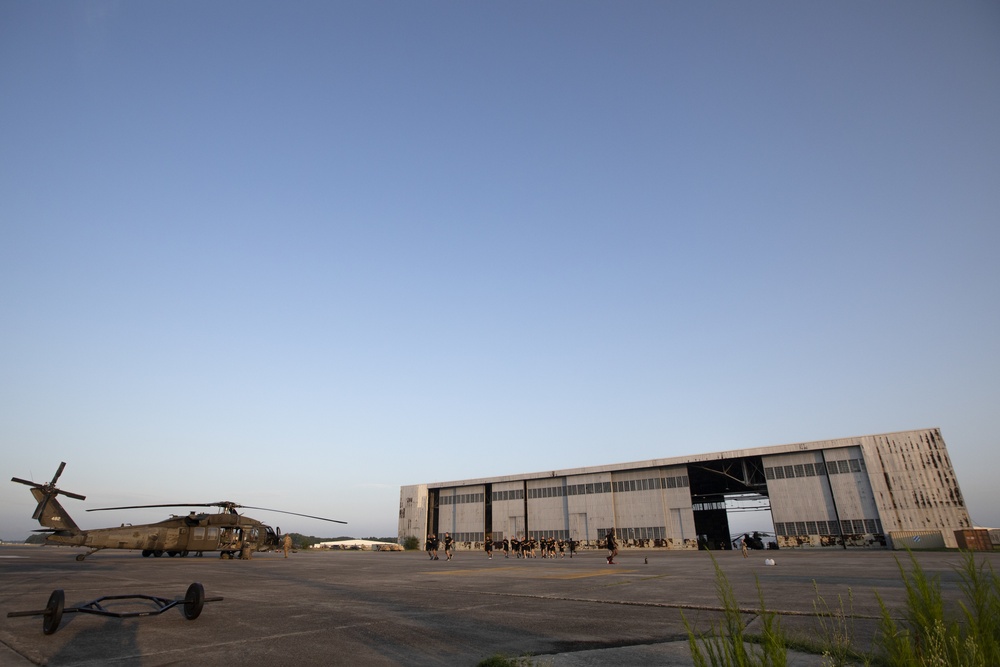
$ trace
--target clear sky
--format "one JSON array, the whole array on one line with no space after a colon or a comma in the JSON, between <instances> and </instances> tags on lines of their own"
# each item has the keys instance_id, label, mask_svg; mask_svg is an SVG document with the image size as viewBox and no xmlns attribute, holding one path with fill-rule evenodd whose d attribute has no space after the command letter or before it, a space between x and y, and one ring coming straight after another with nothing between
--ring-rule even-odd
<instances>
[{"instance_id":1,"label":"clear sky","mask_svg":"<svg viewBox=\"0 0 1000 667\"><path fill-rule=\"evenodd\" d=\"M0 538L26 538L35 501L10 475L45 481L66 460L61 486L88 498L64 503L83 528L164 519L169 510L86 514L84 508L145 503L232 501L346 520L348 527L251 512L283 530L318 535L395 536L400 485L576 467L940 426L975 523L1000 526L1000 258L1000 4L993 2L212 2L9 2L0 8Z\"/></svg>"}]
</instances>

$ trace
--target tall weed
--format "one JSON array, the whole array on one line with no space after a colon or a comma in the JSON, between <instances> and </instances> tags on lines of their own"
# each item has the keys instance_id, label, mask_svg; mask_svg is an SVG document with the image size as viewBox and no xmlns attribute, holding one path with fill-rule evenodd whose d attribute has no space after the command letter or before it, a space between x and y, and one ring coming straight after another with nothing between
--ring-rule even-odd
<instances>
[{"instance_id":1,"label":"tall weed","mask_svg":"<svg viewBox=\"0 0 1000 667\"><path fill-rule=\"evenodd\" d=\"M912 571L907 572L897 560L906 591L906 604L903 623L897 623L881 597L876 594L880 607L880 632L876 639L883 662L891 667L958 665L973 667L994 667L1000 663L1000 582L988 564L976 565L974 552L963 552L963 564L956 569L962 580L961 587L966 600L960 602L964 624L947 616L938 577L928 577L911 552Z\"/></svg>"},{"instance_id":2,"label":"tall weed","mask_svg":"<svg viewBox=\"0 0 1000 667\"><path fill-rule=\"evenodd\" d=\"M715 586L717 595L723 609L723 618L709 632L698 637L682 611L681 615L687 631L693 664L697 667L783 667L787 664L787 648L777 615L766 609L759 580L755 577L759 602L759 613L763 632L759 635L748 634L734 590L715 558L710 553L715 571Z\"/></svg>"},{"instance_id":3,"label":"tall weed","mask_svg":"<svg viewBox=\"0 0 1000 667\"><path fill-rule=\"evenodd\" d=\"M837 607L832 609L820 595L815 581L816 599L814 606L823 639L821 649L830 667L874 663L891 667L921 667L961 665L965 667L997 667L1000 663L1000 578L986 561L977 564L974 552L963 552L961 565L956 567L964 599L958 602L961 615L948 614L939 577L926 574L911 552L909 571L896 559L906 592L904 608L900 613L890 609L876 590L875 594L880 609L879 626L871 655L855 650L853 593L849 588L847 602L839 595ZM756 635L747 632L734 590L713 556L716 591L723 610L722 619L703 635L697 636L682 611L693 663L697 667L785 667L787 659L787 640L780 626L778 615L766 609L760 584L756 579L762 632Z\"/></svg>"},{"instance_id":4,"label":"tall weed","mask_svg":"<svg viewBox=\"0 0 1000 667\"><path fill-rule=\"evenodd\" d=\"M860 655L854 647L854 592L849 587L846 606L843 596L837 595L837 606L832 609L820 593L818 586L814 580L813 584L816 597L813 607L819 623L823 654L825 658L824 667L844 667L855 664L859 661L866 665L871 663L871 656Z\"/></svg>"}]
</instances>

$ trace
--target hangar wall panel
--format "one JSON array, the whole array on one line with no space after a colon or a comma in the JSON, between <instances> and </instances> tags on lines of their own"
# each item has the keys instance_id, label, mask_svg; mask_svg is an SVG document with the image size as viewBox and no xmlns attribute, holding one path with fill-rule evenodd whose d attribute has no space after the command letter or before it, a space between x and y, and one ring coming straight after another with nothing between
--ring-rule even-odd
<instances>
[{"instance_id":1,"label":"hangar wall panel","mask_svg":"<svg viewBox=\"0 0 1000 667\"><path fill-rule=\"evenodd\" d=\"M524 481L510 481L492 483L492 538L496 541L524 534L525 518L525 512Z\"/></svg>"},{"instance_id":2,"label":"hangar wall panel","mask_svg":"<svg viewBox=\"0 0 1000 667\"><path fill-rule=\"evenodd\" d=\"M571 538L585 545L595 545L599 539L603 539L605 531L613 525L614 511L611 493L611 472L573 475L567 477L566 507L569 533Z\"/></svg>"},{"instance_id":3,"label":"hangar wall panel","mask_svg":"<svg viewBox=\"0 0 1000 667\"><path fill-rule=\"evenodd\" d=\"M464 543L470 548L484 540L485 510L485 488L483 484L440 489L437 536L442 540L445 533L450 533L457 542Z\"/></svg>"},{"instance_id":4,"label":"hangar wall panel","mask_svg":"<svg viewBox=\"0 0 1000 667\"><path fill-rule=\"evenodd\" d=\"M886 546L885 539L861 446L849 446L825 449L804 453L785 454L763 457L778 546L841 546L845 541L851 546Z\"/></svg>"},{"instance_id":5,"label":"hangar wall panel","mask_svg":"<svg viewBox=\"0 0 1000 667\"><path fill-rule=\"evenodd\" d=\"M941 530L945 546L957 548L954 530L972 527L952 464L939 429L922 430L869 436L857 439L864 453L869 475L885 531Z\"/></svg>"},{"instance_id":6,"label":"hangar wall panel","mask_svg":"<svg viewBox=\"0 0 1000 667\"><path fill-rule=\"evenodd\" d=\"M665 540L667 536L666 519L664 512L662 475L658 469L642 469L634 471L625 471L612 474L612 486L615 514L614 527L622 544L653 543Z\"/></svg>"},{"instance_id":7,"label":"hangar wall panel","mask_svg":"<svg viewBox=\"0 0 1000 667\"><path fill-rule=\"evenodd\" d=\"M420 484L401 487L398 532L398 543L403 544L407 537L417 537L422 546L429 531L427 526L428 514L428 484Z\"/></svg>"},{"instance_id":8,"label":"hangar wall panel","mask_svg":"<svg viewBox=\"0 0 1000 667\"><path fill-rule=\"evenodd\" d=\"M528 514L528 524L527 529L528 537L541 538L569 539L569 531L567 505L567 482L565 477L553 477L539 480L528 480L526 485Z\"/></svg>"},{"instance_id":9,"label":"hangar wall panel","mask_svg":"<svg viewBox=\"0 0 1000 667\"><path fill-rule=\"evenodd\" d=\"M665 468L648 468L612 473L612 490L616 533L623 544L634 546L655 546L689 548L697 548L697 543L686 466L676 466Z\"/></svg>"}]
</instances>

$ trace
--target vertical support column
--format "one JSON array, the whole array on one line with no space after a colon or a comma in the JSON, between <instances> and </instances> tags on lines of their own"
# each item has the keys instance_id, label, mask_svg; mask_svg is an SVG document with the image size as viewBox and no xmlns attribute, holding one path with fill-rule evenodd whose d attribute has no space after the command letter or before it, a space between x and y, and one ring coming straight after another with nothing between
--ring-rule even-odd
<instances>
[{"instance_id":1,"label":"vertical support column","mask_svg":"<svg viewBox=\"0 0 1000 667\"><path fill-rule=\"evenodd\" d=\"M439 494L439 489L430 489L428 492L428 533L438 534L439 518L438 512Z\"/></svg>"},{"instance_id":2,"label":"vertical support column","mask_svg":"<svg viewBox=\"0 0 1000 667\"><path fill-rule=\"evenodd\" d=\"M522 485L524 508L524 531L523 538L528 538L530 528L529 524L528 503L527 480L522 481Z\"/></svg>"},{"instance_id":3,"label":"vertical support column","mask_svg":"<svg viewBox=\"0 0 1000 667\"><path fill-rule=\"evenodd\" d=\"M486 483L484 486L484 540L487 535L492 536L493 529L492 526L493 522L492 493L492 484Z\"/></svg>"},{"instance_id":4,"label":"vertical support column","mask_svg":"<svg viewBox=\"0 0 1000 667\"><path fill-rule=\"evenodd\" d=\"M827 479L834 511L838 526L838 532L841 538L842 547L846 550L847 549L846 540L843 533L843 525L839 513L836 500L836 495L830 479L830 473L825 453L826 449L821 449L820 451L824 467L824 477Z\"/></svg>"}]
</instances>

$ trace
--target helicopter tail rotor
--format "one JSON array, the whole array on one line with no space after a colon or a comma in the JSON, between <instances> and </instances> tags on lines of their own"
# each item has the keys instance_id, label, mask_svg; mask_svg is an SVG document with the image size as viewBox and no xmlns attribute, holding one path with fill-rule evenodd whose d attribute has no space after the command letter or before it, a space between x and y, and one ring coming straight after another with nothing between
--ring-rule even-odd
<instances>
[{"instance_id":1,"label":"helicopter tail rotor","mask_svg":"<svg viewBox=\"0 0 1000 667\"><path fill-rule=\"evenodd\" d=\"M56 499L56 496L61 495L85 501L86 496L58 489L56 484L66 465L65 461L61 462L55 474L50 482L42 484L12 476L11 481L29 486L38 503L32 517L45 527L60 530L67 530L78 531L78 528Z\"/></svg>"}]
</instances>

